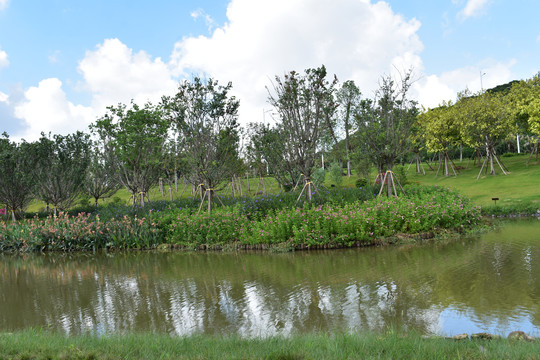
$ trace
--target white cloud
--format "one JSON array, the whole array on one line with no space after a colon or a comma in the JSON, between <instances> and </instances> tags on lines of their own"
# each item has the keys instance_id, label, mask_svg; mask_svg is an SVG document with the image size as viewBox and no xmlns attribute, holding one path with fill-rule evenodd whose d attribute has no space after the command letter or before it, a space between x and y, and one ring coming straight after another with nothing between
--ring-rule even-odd
<instances>
[{"instance_id":1,"label":"white cloud","mask_svg":"<svg viewBox=\"0 0 540 360\"><path fill-rule=\"evenodd\" d=\"M455 100L458 92L467 89L473 92L477 92L482 89L488 89L513 80L511 69L515 64L516 60L511 60L505 63L493 61L488 59L477 65L457 69L440 74L440 76L432 75L426 77L414 84L413 89L420 103L426 108L432 108L440 105L442 101ZM480 74L483 74L481 79Z\"/></svg>"},{"instance_id":2,"label":"white cloud","mask_svg":"<svg viewBox=\"0 0 540 360\"><path fill-rule=\"evenodd\" d=\"M87 126L94 118L94 114L91 108L73 104L66 99L66 95L62 88L62 82L56 78L49 78L40 81L37 87L30 87L24 94L25 99L16 105L14 111L16 117L25 121L26 129L21 133L15 135L19 138L23 138L29 141L37 140L41 132L57 134L66 134L71 133L77 130L86 130Z\"/></svg>"},{"instance_id":3,"label":"white cloud","mask_svg":"<svg viewBox=\"0 0 540 360\"><path fill-rule=\"evenodd\" d=\"M488 4L489 0L468 0L464 8L459 14L463 19L467 19L467 18L479 15L485 7Z\"/></svg>"},{"instance_id":4,"label":"white cloud","mask_svg":"<svg viewBox=\"0 0 540 360\"><path fill-rule=\"evenodd\" d=\"M37 87L31 87L24 92L24 99L14 105L14 115L25 123L25 128L23 132L14 135L19 138L30 140L38 139L40 132L66 134L78 130L87 130L87 126L97 118L105 114L107 106L128 103L133 99L137 103L142 104L149 101L157 103L163 94L174 93L178 84L172 77L168 66L159 58L153 59L146 53L142 51L136 53L117 39L107 39L93 51L88 51L80 62L78 69L82 75L84 80L80 85L80 90L88 91L92 97L90 106L76 105L69 101L59 79L53 78L42 80Z\"/></svg>"},{"instance_id":5,"label":"white cloud","mask_svg":"<svg viewBox=\"0 0 540 360\"><path fill-rule=\"evenodd\" d=\"M202 9L197 9L190 14L193 19L196 20L200 18L203 18L208 29L208 31L210 31L214 28L215 24L215 21Z\"/></svg>"},{"instance_id":6,"label":"white cloud","mask_svg":"<svg viewBox=\"0 0 540 360\"><path fill-rule=\"evenodd\" d=\"M215 29L211 36L188 37L177 43L171 57L175 75L188 77L192 72L214 77L223 82L232 81L235 94L241 99L240 114L241 122L262 121L262 108L268 108L266 86L271 86L271 79L290 70L302 71L307 68L325 65L330 74L336 73L340 81L354 79L365 95L371 97L381 75L391 73L396 66L399 70L413 67L421 71L422 64L419 54L424 47L416 34L421 24L415 19L407 20L400 15L395 14L386 2L372 3L368 0L337 0L330 2L323 0L276 0L272 1L232 0L227 9L227 23L222 27Z\"/></svg>"},{"instance_id":7,"label":"white cloud","mask_svg":"<svg viewBox=\"0 0 540 360\"><path fill-rule=\"evenodd\" d=\"M174 91L177 85L171 76L168 66L159 58L152 59L146 52L140 51L135 53L118 39L108 39L98 46L96 50L86 52L85 58L79 62L79 70L86 82L81 86L92 93L92 107L97 111L105 111L105 106L116 105L120 102L129 103L131 99L140 104L150 101L158 102L162 95Z\"/></svg>"},{"instance_id":8,"label":"white cloud","mask_svg":"<svg viewBox=\"0 0 540 360\"><path fill-rule=\"evenodd\" d=\"M6 8L9 2L9 0L0 0L0 10L2 10Z\"/></svg>"},{"instance_id":9,"label":"white cloud","mask_svg":"<svg viewBox=\"0 0 540 360\"><path fill-rule=\"evenodd\" d=\"M2 50L0 50L0 69L3 67L7 67L9 64L8 56L6 52Z\"/></svg>"},{"instance_id":10,"label":"white cloud","mask_svg":"<svg viewBox=\"0 0 540 360\"><path fill-rule=\"evenodd\" d=\"M3 103L10 105L9 104L9 96L6 94L0 91L0 102Z\"/></svg>"}]
</instances>

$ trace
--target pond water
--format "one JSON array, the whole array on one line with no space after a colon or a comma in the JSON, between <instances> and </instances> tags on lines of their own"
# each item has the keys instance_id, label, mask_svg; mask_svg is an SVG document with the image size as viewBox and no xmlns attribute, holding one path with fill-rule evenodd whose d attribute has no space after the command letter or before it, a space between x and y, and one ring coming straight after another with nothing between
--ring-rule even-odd
<instances>
[{"instance_id":1,"label":"pond water","mask_svg":"<svg viewBox=\"0 0 540 360\"><path fill-rule=\"evenodd\" d=\"M365 330L381 331L390 326L423 333L451 335L484 331L503 334L517 329L540 336L540 219L507 222L498 230L480 236L427 244L355 249L283 253L178 253L142 252L88 254L51 254L0 256L0 331L11 331L32 327L40 327L69 334L89 333L102 334L140 331L166 333L177 335L204 334L235 334L246 337L281 335L323 331L360 332Z\"/></svg>"}]
</instances>

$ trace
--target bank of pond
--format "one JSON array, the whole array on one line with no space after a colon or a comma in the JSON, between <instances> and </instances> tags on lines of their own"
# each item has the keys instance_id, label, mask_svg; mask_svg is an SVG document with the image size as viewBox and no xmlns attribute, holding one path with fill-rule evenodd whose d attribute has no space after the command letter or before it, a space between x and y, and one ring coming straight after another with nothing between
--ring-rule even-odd
<instances>
[{"instance_id":1,"label":"bank of pond","mask_svg":"<svg viewBox=\"0 0 540 360\"><path fill-rule=\"evenodd\" d=\"M158 247L170 247L190 249L251 249L255 248L276 249L336 248L380 244L398 238L420 238L431 237L439 231L452 230L464 231L479 223L482 209L452 190L436 186L407 186L405 194L397 198L375 197L371 188L315 191L312 202L308 202L301 196L299 201L296 193L271 195L267 194L256 197L227 199L221 200L222 206L214 210L212 214L198 213L200 199L194 198L179 202L153 202L143 207L120 205L112 205L76 214L62 213L57 216L35 217L17 222L5 221L0 224L0 252L65 251L111 249L150 249Z\"/></svg>"},{"instance_id":2,"label":"bank of pond","mask_svg":"<svg viewBox=\"0 0 540 360\"><path fill-rule=\"evenodd\" d=\"M67 338L61 335L33 330L12 334L0 334L0 358L7 359L173 359L361 359L537 359L540 352L540 342L501 339L489 340L456 341L438 338L426 339L417 334L406 335L390 331L384 334L313 334L303 336L249 339L244 339L237 337L209 337L197 336L177 338L164 335L146 334L117 335L108 337L90 336L82 336Z\"/></svg>"}]
</instances>

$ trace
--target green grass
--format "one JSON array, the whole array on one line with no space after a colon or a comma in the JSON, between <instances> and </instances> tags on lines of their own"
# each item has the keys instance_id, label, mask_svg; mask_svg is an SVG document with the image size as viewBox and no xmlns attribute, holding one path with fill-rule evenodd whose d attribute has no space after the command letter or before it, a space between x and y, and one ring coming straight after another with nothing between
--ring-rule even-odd
<instances>
[{"instance_id":1,"label":"green grass","mask_svg":"<svg viewBox=\"0 0 540 360\"><path fill-rule=\"evenodd\" d=\"M424 162L425 175L416 175L414 163L408 170L407 175L409 182L427 185L437 185L451 188L472 199L476 205L487 206L494 205L492 198L500 198L496 206L503 206L518 207L531 204L540 208L540 162L533 158L527 168L526 164L529 154L524 154L511 157L501 158L503 162L510 171L510 175L504 176L497 166L497 176L483 175L476 181L479 169L475 161L467 160L460 162L456 159L455 164L461 168L457 177L452 176L446 177L441 173L435 178L435 171L430 170ZM112 202L115 197L119 198L121 203L125 204L129 202L130 194L126 189L120 189L115 195L103 201L100 200L100 204L107 204ZM168 185L165 185L163 196L157 186L150 190L150 200L170 200ZM187 187L182 195L184 185L179 182L177 193L173 186L173 199L186 198L191 196L191 185ZM266 192L273 194L280 192L276 180L271 177L265 177ZM33 200L27 211L33 213L44 209L43 202ZM351 177L344 176L342 187L354 187L357 176L353 173ZM254 195L258 188L259 178L249 177L250 195ZM243 194L247 194L247 182L245 176L241 179ZM324 185L330 187L331 183L328 175ZM376 175L373 169L370 180L372 183ZM220 192L220 194L231 194L230 190ZM436 170L437 163L432 164ZM409 167L406 163L405 170ZM257 191L262 191L262 186Z\"/></svg>"},{"instance_id":2,"label":"green grass","mask_svg":"<svg viewBox=\"0 0 540 360\"><path fill-rule=\"evenodd\" d=\"M540 163L532 160L527 168L526 161L529 155L525 154L501 159L510 172L508 175L504 175L497 166L497 175L493 176L482 173L480 179L476 180L480 170L474 162L465 160L461 163L455 160L455 165L463 167L457 176L446 177L440 173L438 177L425 164L426 175L417 175L414 165L410 168L407 174L409 181L416 182L426 185L438 185L451 188L472 199L475 204L483 206L495 204L492 198L499 198L497 206L519 206L525 203L536 204L540 207Z\"/></svg>"},{"instance_id":3,"label":"green grass","mask_svg":"<svg viewBox=\"0 0 540 360\"><path fill-rule=\"evenodd\" d=\"M496 340L468 340L456 341L442 338L424 339L415 334L403 335L390 332L383 334L321 334L299 335L288 337L275 337L264 339L243 339L235 337L202 336L180 337L152 334L133 334L104 337L86 335L68 337L35 330L26 330L12 334L0 334L0 359L540 359L540 342L509 341L504 339Z\"/></svg>"}]
</instances>

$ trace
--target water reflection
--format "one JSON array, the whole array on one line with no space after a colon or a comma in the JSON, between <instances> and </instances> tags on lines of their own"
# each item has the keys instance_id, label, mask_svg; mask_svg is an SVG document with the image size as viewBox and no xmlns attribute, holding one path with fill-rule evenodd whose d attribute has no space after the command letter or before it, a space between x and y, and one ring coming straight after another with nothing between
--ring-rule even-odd
<instances>
[{"instance_id":1,"label":"water reflection","mask_svg":"<svg viewBox=\"0 0 540 360\"><path fill-rule=\"evenodd\" d=\"M37 326L74 334L84 332L99 333L119 333L135 331L148 331L184 335L203 333L212 334L236 334L247 337L281 335L319 331L379 331L391 326L429 333L451 334L476 331L507 332L518 328L528 332L540 333L540 221L523 221L477 239L468 238L436 245L410 246L285 254L244 254L134 253L4 256L0 264L0 330L8 331Z\"/></svg>"}]
</instances>

